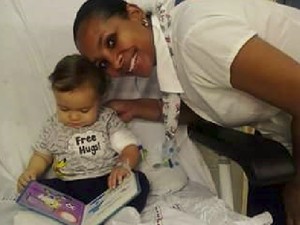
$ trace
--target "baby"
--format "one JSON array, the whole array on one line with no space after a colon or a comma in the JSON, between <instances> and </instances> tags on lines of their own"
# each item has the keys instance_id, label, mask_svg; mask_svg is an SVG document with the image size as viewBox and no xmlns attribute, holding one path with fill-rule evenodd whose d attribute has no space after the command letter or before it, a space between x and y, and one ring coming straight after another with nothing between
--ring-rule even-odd
<instances>
[{"instance_id":1,"label":"baby","mask_svg":"<svg viewBox=\"0 0 300 225\"><path fill-rule=\"evenodd\" d=\"M106 91L108 84L106 78L95 65L88 61L85 57L75 54L63 58L56 66L53 72L49 77L56 102L56 113L49 118L40 135L40 139L34 146L34 151L27 167L18 180L17 187L19 192L27 185L29 181L37 179L42 183L84 202L88 203L107 189L116 187L138 164L140 155L137 145L137 141L135 137L112 109L104 107L101 103L102 98ZM127 205L135 207L140 212L145 206L149 189L149 183L145 175L139 171L132 171L137 175L141 188L141 193ZM41 179L41 177L51 164L57 178L51 179Z\"/></svg>"}]
</instances>

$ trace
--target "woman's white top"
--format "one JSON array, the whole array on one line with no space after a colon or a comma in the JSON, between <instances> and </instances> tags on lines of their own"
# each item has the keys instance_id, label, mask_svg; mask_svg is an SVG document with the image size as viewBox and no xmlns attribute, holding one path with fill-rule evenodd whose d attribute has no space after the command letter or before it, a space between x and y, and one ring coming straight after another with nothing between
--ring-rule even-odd
<instances>
[{"instance_id":1,"label":"woman's white top","mask_svg":"<svg viewBox=\"0 0 300 225\"><path fill-rule=\"evenodd\" d=\"M172 8L174 0L158 0L149 7L160 24L164 23L156 6L164 4L170 19L170 29L163 29L164 35L171 38L170 44L173 54L173 60L178 79L183 90L181 97L184 102L199 115L205 119L226 126L234 127L246 125L252 125L262 132L262 134L281 142L287 147L291 149L290 125L291 117L279 109L268 104L248 94L233 88L230 82L230 67L235 57L243 45L251 38L256 35L268 42L300 62L300 46L299 42L300 32L300 10L285 6L266 0L187 0ZM162 44L161 33L157 29L156 19L152 19L155 43L156 49L167 48ZM168 85L172 86L176 82L173 76L169 77L168 71L158 71L158 80L169 80ZM161 49L157 57L157 63L162 58Z\"/></svg>"}]
</instances>

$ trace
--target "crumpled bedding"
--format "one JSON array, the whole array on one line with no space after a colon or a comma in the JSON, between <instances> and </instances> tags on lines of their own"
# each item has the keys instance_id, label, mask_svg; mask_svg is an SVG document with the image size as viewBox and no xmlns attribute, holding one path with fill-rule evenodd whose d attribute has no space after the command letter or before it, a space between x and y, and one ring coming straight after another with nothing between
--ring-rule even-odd
<instances>
[{"instance_id":1,"label":"crumpled bedding","mask_svg":"<svg viewBox=\"0 0 300 225\"><path fill-rule=\"evenodd\" d=\"M146 207L140 216L133 207L126 207L122 209L105 223L105 225L184 225L264 225L268 225L272 223L272 219L269 213L264 213L254 217L250 218L241 215L234 212L225 205L224 201L220 200L205 187L191 181L183 190L175 193L158 196L150 196ZM49 218L33 212L32 211L23 209L17 212L14 218L14 225L30 225L34 224L53 225L58 225L60 223Z\"/></svg>"}]
</instances>

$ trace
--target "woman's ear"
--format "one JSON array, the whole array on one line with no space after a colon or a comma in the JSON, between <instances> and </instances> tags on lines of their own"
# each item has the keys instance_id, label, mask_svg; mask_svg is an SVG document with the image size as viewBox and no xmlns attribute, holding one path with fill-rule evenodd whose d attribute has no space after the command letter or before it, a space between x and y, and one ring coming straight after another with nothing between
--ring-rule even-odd
<instances>
[{"instance_id":1,"label":"woman's ear","mask_svg":"<svg viewBox=\"0 0 300 225\"><path fill-rule=\"evenodd\" d=\"M146 16L146 14L142 9L137 6L138 5L128 3L126 7L127 11L128 17L130 20L142 21Z\"/></svg>"}]
</instances>

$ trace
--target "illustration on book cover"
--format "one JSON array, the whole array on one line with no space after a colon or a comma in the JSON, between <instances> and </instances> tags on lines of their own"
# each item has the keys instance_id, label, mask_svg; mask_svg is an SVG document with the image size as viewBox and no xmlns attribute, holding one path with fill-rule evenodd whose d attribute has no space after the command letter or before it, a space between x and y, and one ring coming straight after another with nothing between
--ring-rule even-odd
<instances>
[{"instance_id":1,"label":"illustration on book cover","mask_svg":"<svg viewBox=\"0 0 300 225\"><path fill-rule=\"evenodd\" d=\"M83 212L85 207L83 203L71 197L66 195L60 194L42 186L37 183L33 183L30 189L23 198L22 201L26 201L28 205L34 208L38 208L46 214L51 215L57 218L60 218L65 221L72 224L81 224Z\"/></svg>"}]
</instances>

